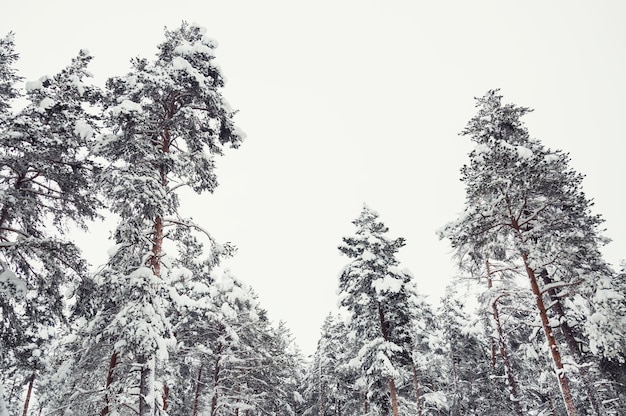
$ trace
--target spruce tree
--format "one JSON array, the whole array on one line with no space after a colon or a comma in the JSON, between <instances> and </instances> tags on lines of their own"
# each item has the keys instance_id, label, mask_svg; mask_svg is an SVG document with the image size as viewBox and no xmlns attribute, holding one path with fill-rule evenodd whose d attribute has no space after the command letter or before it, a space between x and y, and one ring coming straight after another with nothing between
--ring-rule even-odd
<instances>
[{"instance_id":1,"label":"spruce tree","mask_svg":"<svg viewBox=\"0 0 626 416\"><path fill-rule=\"evenodd\" d=\"M339 303L349 315L348 328L359 347L357 355L350 361L358 375L357 384L364 388L367 396L363 408L370 407L374 410L382 412L391 412L397 416L401 410L398 394L398 384L410 379L413 313L412 303L415 291L411 274L399 268L399 263L395 256L398 251L404 244L404 238L391 239L386 236L388 228L378 220L378 214L365 206L359 216L353 223L357 229L355 235L343 238L343 243L338 249L352 260L344 269L339 278Z\"/></svg>"}]
</instances>

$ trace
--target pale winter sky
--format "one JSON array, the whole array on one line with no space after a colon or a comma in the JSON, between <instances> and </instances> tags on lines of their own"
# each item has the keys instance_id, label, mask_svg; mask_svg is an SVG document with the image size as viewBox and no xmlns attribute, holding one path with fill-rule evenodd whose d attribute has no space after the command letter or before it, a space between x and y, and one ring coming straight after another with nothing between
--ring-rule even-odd
<instances>
[{"instance_id":1,"label":"pale winter sky","mask_svg":"<svg viewBox=\"0 0 626 416\"><path fill-rule=\"evenodd\" d=\"M620 1L450 1L430 2L409 0L225 1L31 1L7 1L0 14L0 32L15 31L20 73L29 81L60 70L83 47L95 57L90 69L100 84L109 76L126 74L131 56L153 57L165 27L176 29L183 19L207 28L207 34L218 41L217 59L228 81L223 94L239 112L235 120L248 136L243 146L217 161L220 186L214 194L188 199L187 210L219 240L236 243L239 253L225 265L255 289L273 321L285 320L305 354L313 353L324 317L336 307L337 275L349 259L341 257L336 248L342 236L353 232L352 220L358 216L364 202L380 213L392 237L403 236L408 241L399 258L414 274L419 287L435 304L454 271L447 243L438 241L435 231L462 211L464 192L458 173L471 147L467 139L457 135L475 112L474 98L493 88L500 88L505 101L536 109L525 120L531 134L550 148L570 151L573 167L586 175L584 189L606 221L607 236L614 240L604 251L614 265L626 257L625 137L626 83L626 3ZM106 259L108 229L114 224L97 225L81 245L95 264Z\"/></svg>"}]
</instances>

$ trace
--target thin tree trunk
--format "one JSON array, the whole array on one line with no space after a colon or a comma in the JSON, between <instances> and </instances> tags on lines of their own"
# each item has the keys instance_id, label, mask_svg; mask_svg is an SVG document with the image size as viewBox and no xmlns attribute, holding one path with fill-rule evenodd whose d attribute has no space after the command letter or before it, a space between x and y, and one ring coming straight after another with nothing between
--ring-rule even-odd
<instances>
[{"instance_id":1,"label":"thin tree trunk","mask_svg":"<svg viewBox=\"0 0 626 416\"><path fill-rule=\"evenodd\" d=\"M193 407L192 416L197 416L198 412L199 399L200 395L201 382L202 370L202 366L199 367L197 378L196 381L196 386L194 398L194 402Z\"/></svg>"},{"instance_id":2,"label":"thin tree trunk","mask_svg":"<svg viewBox=\"0 0 626 416\"><path fill-rule=\"evenodd\" d=\"M532 291L536 299L536 303L550 352L554 365L557 378L564 403L568 416L575 416L577 413L571 392L568 378L563 366L561 355L548 318L547 312L534 270L530 266L528 262L528 255L523 252L522 257L526 271L530 281Z\"/></svg>"},{"instance_id":3,"label":"thin tree trunk","mask_svg":"<svg viewBox=\"0 0 626 416\"><path fill-rule=\"evenodd\" d=\"M169 386L168 388L167 384L164 384L163 389L162 399L163 403L163 409L164 411L167 410L168 406L169 390L170 392Z\"/></svg>"},{"instance_id":4,"label":"thin tree trunk","mask_svg":"<svg viewBox=\"0 0 626 416\"><path fill-rule=\"evenodd\" d=\"M394 416L398 416L399 414L397 395L394 379L393 378L389 378L389 385L391 396L391 401L393 414Z\"/></svg>"},{"instance_id":5,"label":"thin tree trunk","mask_svg":"<svg viewBox=\"0 0 626 416\"><path fill-rule=\"evenodd\" d=\"M517 383L516 379L515 379L511 363L507 350L498 310L497 303L499 298L497 298L492 302L493 315L498 335L499 353L503 360L507 377L511 400L516 414L520 416L524 414L521 407Z\"/></svg>"},{"instance_id":6,"label":"thin tree trunk","mask_svg":"<svg viewBox=\"0 0 626 416\"><path fill-rule=\"evenodd\" d=\"M105 402L105 406L101 412L101 416L104 416L108 414L110 410L109 407L109 388L113 381L113 375L114 369L117 364L118 353L114 352L111 357L109 366L107 376L105 387L105 396L104 398Z\"/></svg>"},{"instance_id":7,"label":"thin tree trunk","mask_svg":"<svg viewBox=\"0 0 626 416\"><path fill-rule=\"evenodd\" d=\"M22 416L26 416L28 411L29 404L32 393L34 381L36 376L37 375L33 372L29 379L29 383L27 393L24 404Z\"/></svg>"},{"instance_id":8,"label":"thin tree trunk","mask_svg":"<svg viewBox=\"0 0 626 416\"><path fill-rule=\"evenodd\" d=\"M502 357L505 368L511 400L516 414L520 416L523 416L517 382L515 377L506 345L506 341L503 332L497 303L500 298L505 295L499 295L492 303L492 314L496 327L496 331L498 335L498 339L497 343L500 357ZM489 259L487 259L486 264L488 287L489 291L493 288L492 273ZM496 343L492 338L492 367L495 367L495 353Z\"/></svg>"},{"instance_id":9,"label":"thin tree trunk","mask_svg":"<svg viewBox=\"0 0 626 416\"><path fill-rule=\"evenodd\" d=\"M598 400L590 380L589 374L585 365L585 360L580 350L572 329L568 324L562 304L555 288L552 287L547 290L551 303L551 308L555 313L559 320L559 326L564 339L570 353L575 359L587 395L595 415L600 416L604 414L602 406ZM545 268L539 273L545 285L549 286L553 282Z\"/></svg>"},{"instance_id":10,"label":"thin tree trunk","mask_svg":"<svg viewBox=\"0 0 626 416\"><path fill-rule=\"evenodd\" d=\"M217 413L218 397L218 391L220 380L220 356L223 348L221 344L219 344L217 350L215 365L213 379L214 384L213 385L213 394L211 402L211 415L213 416Z\"/></svg>"}]
</instances>

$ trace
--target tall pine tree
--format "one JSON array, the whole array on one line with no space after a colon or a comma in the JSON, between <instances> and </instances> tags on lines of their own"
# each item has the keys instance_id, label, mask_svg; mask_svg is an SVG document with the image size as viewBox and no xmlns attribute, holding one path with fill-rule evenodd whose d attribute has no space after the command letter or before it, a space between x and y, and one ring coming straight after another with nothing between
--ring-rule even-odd
<instances>
[{"instance_id":1,"label":"tall pine tree","mask_svg":"<svg viewBox=\"0 0 626 416\"><path fill-rule=\"evenodd\" d=\"M107 199L109 209L121 219L113 235L116 244L108 263L95 277L92 285L84 287L80 313L86 318L79 334L87 339L82 348L83 360L96 352L109 367L101 376L101 385L106 388L99 400L102 415L135 412L143 416L162 414L167 407L167 383L163 370L176 343L175 316L187 305L178 305L173 288L191 266L180 262L186 255L177 250L177 243L190 243L184 230L209 235L190 219L181 218L178 213L180 203L177 191L182 187L189 187L198 193L214 190L217 185L214 157L222 154L224 146L238 147L244 135L234 127L232 119L234 113L220 93L224 80L214 60L215 42L208 38L202 28L184 23L177 30L165 30L165 41L159 45L156 59L133 58L131 73L108 80L105 104L105 124L109 131L100 138L93 152L108 162L100 180L100 186ZM193 267L195 273L208 273L212 259L218 258L225 249L209 238L208 260ZM77 383L74 394L87 390ZM137 393L132 386L140 386Z\"/></svg>"},{"instance_id":2,"label":"tall pine tree","mask_svg":"<svg viewBox=\"0 0 626 416\"><path fill-rule=\"evenodd\" d=\"M466 208L460 218L445 228L443 235L448 237L462 262L474 262L478 259L501 258L511 262L511 266L523 270L534 299L536 315L541 323L565 407L569 415L577 414L577 408L591 407L596 414L602 414L601 404L594 398L592 380L583 380L589 404L576 403L572 382L574 373L568 361L584 370L585 364L577 356L576 347L568 339L580 339L597 356L616 357L624 342L625 331L624 318L608 307L606 299L618 295L610 271L598 251L605 240L600 233L601 218L591 213L592 202L582 192L582 176L569 168L569 158L565 153L545 148L538 140L531 139L520 118L531 110L510 104L503 105L496 89L477 99L478 114L471 119L462 134L469 137L476 145L470 156L470 163L462 168L462 180L466 185Z\"/></svg>"}]
</instances>

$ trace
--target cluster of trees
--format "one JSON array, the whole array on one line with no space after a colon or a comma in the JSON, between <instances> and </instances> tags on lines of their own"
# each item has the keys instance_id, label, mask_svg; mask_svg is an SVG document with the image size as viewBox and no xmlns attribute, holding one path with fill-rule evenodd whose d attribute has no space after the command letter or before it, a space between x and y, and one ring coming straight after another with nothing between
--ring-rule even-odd
<instances>
[{"instance_id":1,"label":"cluster of trees","mask_svg":"<svg viewBox=\"0 0 626 416\"><path fill-rule=\"evenodd\" d=\"M386 237L387 228L367 206L355 222L356 235L345 238L339 250L352 259L340 275L339 296L342 316L328 316L312 364L307 372L305 415L415 414L420 415L625 415L626 407L626 269L616 273L601 257L600 248L607 241L601 234L602 218L591 213L592 202L582 193L582 176L570 168L567 154L545 148L538 140L531 139L520 118L530 110L503 102L496 89L477 99L478 111L462 133L476 144L461 172L466 188L466 206L459 218L443 227L438 234L451 242L460 269L436 311L419 294L409 272L400 269L394 255L405 241Z\"/></svg>"},{"instance_id":2,"label":"cluster of trees","mask_svg":"<svg viewBox=\"0 0 626 416\"><path fill-rule=\"evenodd\" d=\"M82 50L62 72L27 83L24 93L15 86L22 80L13 67L17 58L11 33L0 40L0 396L0 415L304 415L626 415L626 271L614 272L602 258L601 217L591 214L591 204L582 191L582 176L570 169L567 153L546 149L539 141L531 139L520 118L530 110L502 102L496 90L478 99L478 112L462 133L476 144L461 172L467 195L464 214L441 230L440 237L450 239L460 270L437 309L422 297L410 272L401 268L395 254L406 244L403 238L391 238L376 212L365 206L355 222L355 234L344 238L338 250L350 259L339 278L339 313L326 317L315 354L305 361L284 324L272 325L252 289L227 272L218 273L220 263L235 251L229 244L220 244L190 218L179 216L179 190L188 186L198 193L213 191L218 184L213 163L227 145L237 149L244 137L233 123L234 112L219 92L225 81L213 61L215 45L200 28L186 23L174 31L167 30L154 60L135 58L127 75L110 78L103 90L89 83L89 53ZM91 274L76 245L67 235L68 223L84 227L104 213L118 218L108 262ZM25 104L14 111L17 98Z\"/></svg>"},{"instance_id":3,"label":"cluster of trees","mask_svg":"<svg viewBox=\"0 0 626 416\"><path fill-rule=\"evenodd\" d=\"M190 218L180 217L178 191L188 186L198 193L213 191L217 184L213 160L228 146L238 147L244 136L233 124L234 112L219 92L225 81L214 61L215 43L198 27L184 23L178 30L167 30L154 60L135 58L127 75L109 78L104 89L91 85L87 68L92 57L84 50L60 73L27 83L24 92L16 87L21 80L14 67L17 56L12 33L0 41L0 415L165 415L294 413L301 400L296 391L304 364L285 325L272 325L253 291L228 273L220 276L215 267L235 250L229 244L220 244ZM92 275L77 246L67 235L68 224L82 226L101 216L102 212L119 217L108 262ZM16 111L16 99L26 103Z\"/></svg>"}]
</instances>

